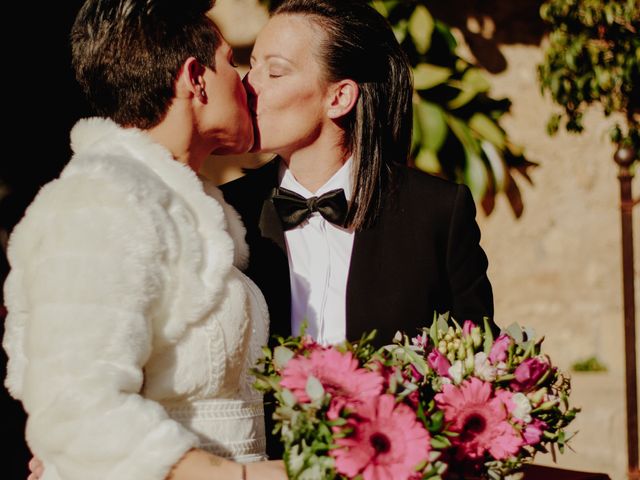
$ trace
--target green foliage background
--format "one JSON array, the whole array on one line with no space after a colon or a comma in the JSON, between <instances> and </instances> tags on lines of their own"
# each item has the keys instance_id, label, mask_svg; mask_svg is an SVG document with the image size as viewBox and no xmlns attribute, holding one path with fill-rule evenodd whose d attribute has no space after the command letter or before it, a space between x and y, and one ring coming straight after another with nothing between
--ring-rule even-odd
<instances>
[{"instance_id":1,"label":"green foliage background","mask_svg":"<svg viewBox=\"0 0 640 480\"><path fill-rule=\"evenodd\" d=\"M549 119L548 132L554 134L563 123L568 132L583 132L583 114L590 104L601 104L605 114L619 113L623 115L624 120L615 125L611 133L611 139L615 144L634 147L636 154L640 151L640 2L636 0L549 0L541 6L541 16L551 27L550 40L543 63L539 67L539 77L542 90L549 92L554 101L563 107L563 111Z\"/></svg>"}]
</instances>

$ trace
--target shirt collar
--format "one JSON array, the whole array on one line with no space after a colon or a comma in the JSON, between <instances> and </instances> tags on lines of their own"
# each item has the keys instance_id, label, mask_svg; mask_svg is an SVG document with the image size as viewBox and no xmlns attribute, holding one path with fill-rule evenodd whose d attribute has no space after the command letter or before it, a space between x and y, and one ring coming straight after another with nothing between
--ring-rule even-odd
<instances>
[{"instance_id":1,"label":"shirt collar","mask_svg":"<svg viewBox=\"0 0 640 480\"><path fill-rule=\"evenodd\" d=\"M350 201L352 197L352 168L353 164L352 157L349 157L341 168L323 185L314 193L311 192L299 183L295 178L291 171L287 166L284 161L280 161L279 182L279 186L292 191L306 198L315 196L319 196L332 190L343 188L347 201Z\"/></svg>"}]
</instances>

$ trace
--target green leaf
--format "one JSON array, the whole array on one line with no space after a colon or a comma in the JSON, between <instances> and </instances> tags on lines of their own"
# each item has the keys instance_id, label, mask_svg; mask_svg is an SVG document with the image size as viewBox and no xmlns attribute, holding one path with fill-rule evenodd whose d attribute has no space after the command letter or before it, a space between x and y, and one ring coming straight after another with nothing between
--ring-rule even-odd
<instances>
[{"instance_id":1,"label":"green leaf","mask_svg":"<svg viewBox=\"0 0 640 480\"><path fill-rule=\"evenodd\" d=\"M414 83L414 88L417 90L424 90L432 88L445 82L451 77L452 73L451 69L427 63L420 63L413 69Z\"/></svg>"},{"instance_id":2,"label":"green leaf","mask_svg":"<svg viewBox=\"0 0 640 480\"><path fill-rule=\"evenodd\" d=\"M437 321L437 325L438 331L444 334L447 332L449 326L448 325L447 320L444 316L440 315L439 314Z\"/></svg>"},{"instance_id":3,"label":"green leaf","mask_svg":"<svg viewBox=\"0 0 640 480\"><path fill-rule=\"evenodd\" d=\"M478 93L483 93L488 91L490 87L490 84L478 68L469 68L465 73L460 81L450 82L451 85L460 89L460 94L448 103L449 108L456 109L465 105L475 98Z\"/></svg>"},{"instance_id":4,"label":"green leaf","mask_svg":"<svg viewBox=\"0 0 640 480\"><path fill-rule=\"evenodd\" d=\"M290 407L294 406L297 402L297 398L295 396L291 391L287 389L283 389L281 393L282 400L285 406Z\"/></svg>"},{"instance_id":5,"label":"green leaf","mask_svg":"<svg viewBox=\"0 0 640 480\"><path fill-rule=\"evenodd\" d=\"M463 89L455 98L447 103L448 108L452 110L462 107L471 101L476 97L477 93L476 91L469 89Z\"/></svg>"},{"instance_id":6,"label":"green leaf","mask_svg":"<svg viewBox=\"0 0 640 480\"><path fill-rule=\"evenodd\" d=\"M311 374L308 378L305 390L307 394L312 401L316 401L321 400L324 394L324 389L321 383L317 378L312 375Z\"/></svg>"},{"instance_id":7,"label":"green leaf","mask_svg":"<svg viewBox=\"0 0 640 480\"><path fill-rule=\"evenodd\" d=\"M440 410L437 410L430 418L431 423L429 428L431 432L435 432L439 431L442 427L444 422L444 412Z\"/></svg>"},{"instance_id":8,"label":"green leaf","mask_svg":"<svg viewBox=\"0 0 640 480\"><path fill-rule=\"evenodd\" d=\"M440 150L446 139L448 132L448 128L445 114L441 107L433 103L421 100L415 104L415 115L418 119L422 140L422 147L435 153ZM431 170L423 169L427 171L439 171L439 161L438 168Z\"/></svg>"},{"instance_id":9,"label":"green leaf","mask_svg":"<svg viewBox=\"0 0 640 480\"><path fill-rule=\"evenodd\" d=\"M414 351L410 348L405 348L404 351L407 356L420 373L423 375L427 372L427 365L424 359L421 357Z\"/></svg>"},{"instance_id":10,"label":"green leaf","mask_svg":"<svg viewBox=\"0 0 640 480\"><path fill-rule=\"evenodd\" d=\"M497 192L506 191L509 180L509 175L503 155L491 142L486 141L482 141L481 144L482 151L484 152L485 156L489 162L494 180Z\"/></svg>"},{"instance_id":11,"label":"green leaf","mask_svg":"<svg viewBox=\"0 0 640 480\"><path fill-rule=\"evenodd\" d=\"M516 344L519 344L523 342L523 336L521 327L516 323L513 323L507 327L506 332L508 334L515 340Z\"/></svg>"},{"instance_id":12,"label":"green leaf","mask_svg":"<svg viewBox=\"0 0 640 480\"><path fill-rule=\"evenodd\" d=\"M465 149L467 163L464 175L465 182L469 187L475 200L483 198L488 188L489 176L486 166L481 157L473 151Z\"/></svg>"},{"instance_id":13,"label":"green leaf","mask_svg":"<svg viewBox=\"0 0 640 480\"><path fill-rule=\"evenodd\" d=\"M436 153L426 148L422 148L416 157L415 162L415 166L419 169L426 172L431 173L439 173L441 169L441 165Z\"/></svg>"},{"instance_id":14,"label":"green leaf","mask_svg":"<svg viewBox=\"0 0 640 480\"><path fill-rule=\"evenodd\" d=\"M478 141L474 138L471 130L462 120L450 114L445 114L445 118L449 126L454 134L462 144L465 150L473 153L478 156L480 155L480 149Z\"/></svg>"},{"instance_id":15,"label":"green leaf","mask_svg":"<svg viewBox=\"0 0 640 480\"><path fill-rule=\"evenodd\" d=\"M451 442L445 437L440 435L436 436L434 436L431 440L431 444L432 448L442 450L440 449L445 449L450 447L451 446Z\"/></svg>"},{"instance_id":16,"label":"green leaf","mask_svg":"<svg viewBox=\"0 0 640 480\"><path fill-rule=\"evenodd\" d=\"M408 20L404 19L393 25L392 24L392 29L398 43L402 43L406 37L408 29Z\"/></svg>"},{"instance_id":17,"label":"green leaf","mask_svg":"<svg viewBox=\"0 0 640 480\"><path fill-rule=\"evenodd\" d=\"M431 326L429 330L429 335L432 342L434 346L438 347L438 330L437 321L438 320L434 319Z\"/></svg>"},{"instance_id":18,"label":"green leaf","mask_svg":"<svg viewBox=\"0 0 640 480\"><path fill-rule=\"evenodd\" d=\"M372 0L370 3L373 8L379 13L386 18L387 17L388 17L389 12L387 8L386 7L385 2L378 0Z\"/></svg>"},{"instance_id":19,"label":"green leaf","mask_svg":"<svg viewBox=\"0 0 640 480\"><path fill-rule=\"evenodd\" d=\"M455 49L457 48L458 44L452 32L450 27L439 20L435 19L435 29L439 35L443 38L450 52L450 56L455 56Z\"/></svg>"},{"instance_id":20,"label":"green leaf","mask_svg":"<svg viewBox=\"0 0 640 480\"><path fill-rule=\"evenodd\" d=\"M409 20L409 27L408 29L417 51L421 54L425 54L429 48L434 27L434 20L427 8L422 5L418 5L415 9Z\"/></svg>"},{"instance_id":21,"label":"green leaf","mask_svg":"<svg viewBox=\"0 0 640 480\"><path fill-rule=\"evenodd\" d=\"M290 359L294 357L294 352L287 348L283 346L279 346L274 349L274 364L279 371L284 368Z\"/></svg>"},{"instance_id":22,"label":"green leaf","mask_svg":"<svg viewBox=\"0 0 640 480\"><path fill-rule=\"evenodd\" d=\"M484 316L484 327L483 331L484 335L484 339L483 350L486 355L488 355L494 342L493 334L490 327L488 318Z\"/></svg>"},{"instance_id":23,"label":"green leaf","mask_svg":"<svg viewBox=\"0 0 640 480\"><path fill-rule=\"evenodd\" d=\"M471 68L466 71L462 78L462 82L466 88L474 89L477 92L486 92L490 89L491 85L479 68Z\"/></svg>"},{"instance_id":24,"label":"green leaf","mask_svg":"<svg viewBox=\"0 0 640 480\"><path fill-rule=\"evenodd\" d=\"M414 109L412 119L412 128L411 151L412 155L419 148L422 142L422 135L420 123L416 105L414 103Z\"/></svg>"},{"instance_id":25,"label":"green leaf","mask_svg":"<svg viewBox=\"0 0 640 480\"><path fill-rule=\"evenodd\" d=\"M497 124L483 113L478 112L473 114L469 122L470 128L483 138L489 141L499 149L503 149L505 146L505 134Z\"/></svg>"}]
</instances>

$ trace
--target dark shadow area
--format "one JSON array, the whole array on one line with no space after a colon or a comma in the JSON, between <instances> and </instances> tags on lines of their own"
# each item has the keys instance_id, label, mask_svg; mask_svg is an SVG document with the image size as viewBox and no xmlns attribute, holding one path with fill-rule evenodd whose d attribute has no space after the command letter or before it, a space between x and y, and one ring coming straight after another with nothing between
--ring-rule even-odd
<instances>
[{"instance_id":1,"label":"dark shadow area","mask_svg":"<svg viewBox=\"0 0 640 480\"><path fill-rule=\"evenodd\" d=\"M9 150L0 163L0 180L2 184L0 198L0 227L2 242L0 253L0 281L3 285L8 269L4 248L6 236L20 219L40 187L57 176L70 157L69 131L78 118L87 114L88 110L73 76L70 63L69 32L74 18L83 2L79 0L68 0L64 2L42 2L37 4L17 2L8 5L5 21L15 23L14 28L4 30L6 87L4 92L9 111L5 110L5 143ZM2 436L5 457L9 463L1 478L10 480L24 480L27 476L27 463L30 456L24 440L25 415L19 402L14 401L3 386L0 390L0 409L2 417ZM0 354L0 374L4 383L6 368L6 357L3 350ZM4 328L4 308L0 308L0 320ZM5 298L0 295L1 306Z\"/></svg>"},{"instance_id":2,"label":"dark shadow area","mask_svg":"<svg viewBox=\"0 0 640 480\"><path fill-rule=\"evenodd\" d=\"M499 50L500 44L517 44L538 45L546 32L544 23L538 15L542 0L522 0L511 2L496 0L452 0L445 2L430 0L424 2L434 17L461 31L478 64L493 74L504 71L507 67L506 60Z\"/></svg>"}]
</instances>

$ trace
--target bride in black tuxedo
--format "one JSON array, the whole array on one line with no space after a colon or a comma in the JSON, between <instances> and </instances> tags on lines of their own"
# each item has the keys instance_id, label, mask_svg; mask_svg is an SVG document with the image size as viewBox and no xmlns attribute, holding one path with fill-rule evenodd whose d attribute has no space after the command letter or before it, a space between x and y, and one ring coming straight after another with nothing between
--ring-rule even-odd
<instances>
[{"instance_id":1,"label":"bride in black tuxedo","mask_svg":"<svg viewBox=\"0 0 640 480\"><path fill-rule=\"evenodd\" d=\"M412 116L411 68L387 21L365 2L348 0L284 0L258 37L251 58L251 70L245 78L257 136L253 150L277 154L275 160L222 187L225 197L239 211L247 227L250 250L249 276L259 285L269 304L272 334L295 334L304 320L308 323L308 332L324 343L357 338L366 330L378 329L378 343L388 343L398 329L411 333L430 322L435 312L450 311L455 319L482 321L483 316L493 317L492 289L487 276L487 257L479 244L480 232L474 217L476 212L469 188L405 167L410 147Z\"/></svg>"}]
</instances>

